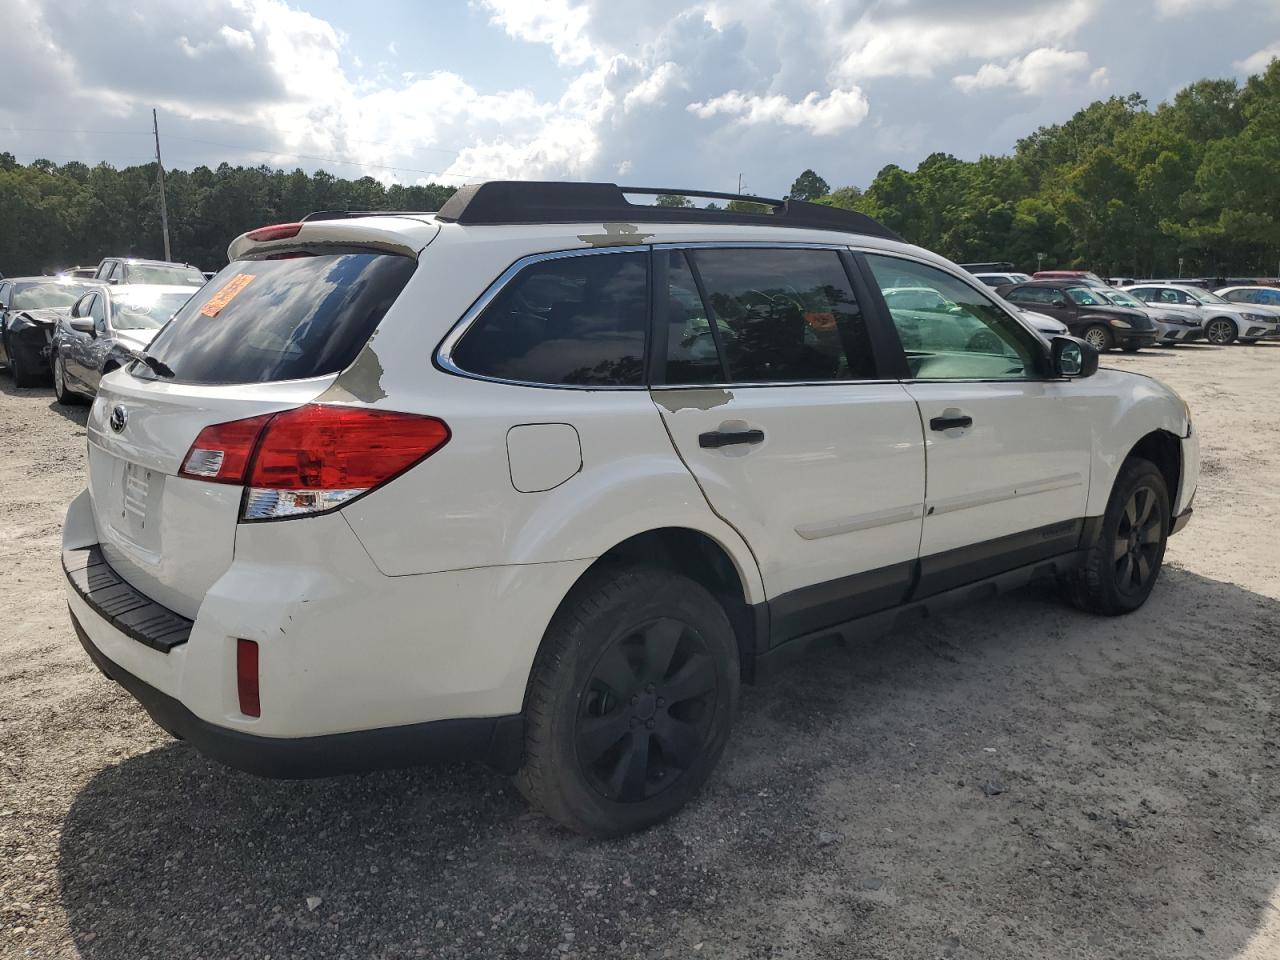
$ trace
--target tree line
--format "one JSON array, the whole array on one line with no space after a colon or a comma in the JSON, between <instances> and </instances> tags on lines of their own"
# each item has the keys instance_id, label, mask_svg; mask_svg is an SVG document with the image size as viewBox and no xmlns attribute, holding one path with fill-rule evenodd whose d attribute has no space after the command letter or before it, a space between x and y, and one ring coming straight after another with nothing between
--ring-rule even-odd
<instances>
[{"instance_id":1,"label":"tree line","mask_svg":"<svg viewBox=\"0 0 1280 960\"><path fill-rule=\"evenodd\" d=\"M933 153L911 171L889 164L866 187L832 187L811 169L794 182L790 195L867 213L916 243L959 262L1010 261L1020 268L1081 267L1106 275L1149 276L1184 275L1276 275L1280 268L1280 59L1242 84L1230 79L1196 81L1153 109L1138 93L1094 102L1063 123L1042 127L1017 142L1012 154L965 161L945 153ZM0 152L0 271L12 276L95 262L105 255L162 256L157 170L153 163L124 168L37 160L27 166ZM371 176L349 181L324 172L223 165L165 172L173 256L211 270L224 265L226 244L241 232L267 223L291 221L317 209L435 210L454 192L442 184L385 186ZM660 196L659 204L685 206L687 197ZM731 200L729 209L751 209L747 203Z\"/></svg>"}]
</instances>

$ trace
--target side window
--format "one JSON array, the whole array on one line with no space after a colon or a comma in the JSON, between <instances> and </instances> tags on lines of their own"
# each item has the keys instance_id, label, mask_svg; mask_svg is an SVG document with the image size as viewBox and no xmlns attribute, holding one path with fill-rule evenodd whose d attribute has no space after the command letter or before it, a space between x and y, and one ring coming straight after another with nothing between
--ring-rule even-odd
<instances>
[{"instance_id":1,"label":"side window","mask_svg":"<svg viewBox=\"0 0 1280 960\"><path fill-rule=\"evenodd\" d=\"M702 352L714 348L723 378L737 383L772 383L875 379L876 369L865 320L837 251L806 249L712 248L687 251L688 266L671 271L672 300L678 298L678 285L696 282L702 307L680 327L683 316L668 302L668 383L691 382L715 369Z\"/></svg>"},{"instance_id":2,"label":"side window","mask_svg":"<svg viewBox=\"0 0 1280 960\"><path fill-rule=\"evenodd\" d=\"M1259 302L1268 305L1280 305L1280 291L1272 290L1263 290L1259 292Z\"/></svg>"},{"instance_id":3,"label":"side window","mask_svg":"<svg viewBox=\"0 0 1280 960\"><path fill-rule=\"evenodd\" d=\"M880 288L906 354L912 379L979 379L986 380L1025 379L1037 376L1042 347L1037 337L978 290L937 268L912 261L870 254L865 257ZM929 291L937 295L923 308L903 299L900 291Z\"/></svg>"},{"instance_id":4,"label":"side window","mask_svg":"<svg viewBox=\"0 0 1280 960\"><path fill-rule=\"evenodd\" d=\"M1100 294L1096 294L1084 287L1074 287L1067 290L1068 295L1075 304L1085 306L1097 306L1104 305L1105 301Z\"/></svg>"},{"instance_id":5,"label":"side window","mask_svg":"<svg viewBox=\"0 0 1280 960\"><path fill-rule=\"evenodd\" d=\"M688 384L726 382L729 376L721 361L720 345L730 335L718 317L714 332L684 250L658 252L658 256L667 258L668 282L666 304L657 304L656 311L659 317L665 316L667 325L667 357L664 381L669 384Z\"/></svg>"},{"instance_id":6,"label":"side window","mask_svg":"<svg viewBox=\"0 0 1280 960\"><path fill-rule=\"evenodd\" d=\"M1050 302L1051 298L1049 289L1037 287L1023 287L1010 292L1006 298L1013 302L1031 304L1045 304Z\"/></svg>"},{"instance_id":7,"label":"side window","mask_svg":"<svg viewBox=\"0 0 1280 960\"><path fill-rule=\"evenodd\" d=\"M648 255L644 253L603 253L552 258L529 265L507 284L477 318L453 350L452 361L462 371L499 379L551 385L625 386L642 384L648 297Z\"/></svg>"},{"instance_id":8,"label":"side window","mask_svg":"<svg viewBox=\"0 0 1280 960\"><path fill-rule=\"evenodd\" d=\"M95 329L102 333L105 329L105 301L103 295L94 295L88 306L88 314L94 321Z\"/></svg>"},{"instance_id":9,"label":"side window","mask_svg":"<svg viewBox=\"0 0 1280 960\"><path fill-rule=\"evenodd\" d=\"M11 287L11 284L5 283L0 283L0 309L6 309L8 306L9 291Z\"/></svg>"},{"instance_id":10,"label":"side window","mask_svg":"<svg viewBox=\"0 0 1280 960\"><path fill-rule=\"evenodd\" d=\"M70 312L70 317L75 318L83 317L87 315L87 311L88 303L92 295L87 295L77 300Z\"/></svg>"}]
</instances>

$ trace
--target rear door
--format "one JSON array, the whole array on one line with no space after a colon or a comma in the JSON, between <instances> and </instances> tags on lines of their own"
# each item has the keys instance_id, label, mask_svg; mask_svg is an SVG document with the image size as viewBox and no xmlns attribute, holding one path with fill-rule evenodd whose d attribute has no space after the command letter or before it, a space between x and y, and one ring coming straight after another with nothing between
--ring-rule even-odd
<instances>
[{"instance_id":1,"label":"rear door","mask_svg":"<svg viewBox=\"0 0 1280 960\"><path fill-rule=\"evenodd\" d=\"M1045 377L1046 350L1040 340L982 290L933 265L910 259L869 253L865 257L868 273L879 289L933 287L952 307L952 318L940 317L938 325L922 325L917 317L886 307L894 324L915 339L905 352L909 377L904 387L918 404L926 439L927 490L920 553L920 582L915 596L925 596L1076 548L1085 511L1091 460L1091 415L1070 382ZM934 336L950 318L983 327L985 336L969 336L958 350L955 337Z\"/></svg>"},{"instance_id":2,"label":"rear door","mask_svg":"<svg viewBox=\"0 0 1280 960\"><path fill-rule=\"evenodd\" d=\"M413 258L364 250L286 259L236 262L189 300L152 342L147 353L157 359L154 370L137 362L102 379L87 425L89 448L89 487L102 552L115 571L150 598L187 617L194 617L206 592L231 563L243 487L178 476L188 451L204 427L290 409L317 398L354 359L412 275L417 263Z\"/></svg>"},{"instance_id":3,"label":"rear door","mask_svg":"<svg viewBox=\"0 0 1280 960\"><path fill-rule=\"evenodd\" d=\"M715 512L740 532L756 556L769 600L774 643L899 603L909 588L920 537L924 492L923 436L916 404L899 382L881 372L882 335L868 324L863 301L848 272L853 260L835 247L661 247L655 251L654 290L656 325L652 395L673 442Z\"/></svg>"}]
</instances>

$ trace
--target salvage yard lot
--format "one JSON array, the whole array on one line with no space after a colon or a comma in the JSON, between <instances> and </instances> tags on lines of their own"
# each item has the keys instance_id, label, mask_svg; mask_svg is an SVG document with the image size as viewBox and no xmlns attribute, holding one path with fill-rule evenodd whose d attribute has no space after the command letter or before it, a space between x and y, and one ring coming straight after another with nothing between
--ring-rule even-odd
<instances>
[{"instance_id":1,"label":"salvage yard lot","mask_svg":"<svg viewBox=\"0 0 1280 960\"><path fill-rule=\"evenodd\" d=\"M156 729L132 700L94 670L68 626L58 554L62 511L83 484L85 408L56 408L49 390L18 390L0 378L0 957L177 957L1032 957L1273 958L1280 955L1280 540L1280 344L1249 347L1194 346L1107 357L1104 363L1162 377L1190 402L1202 445L1203 471L1192 524L1171 541L1164 574L1147 606L1128 618L1104 620L1072 611L1039 586L846 650L806 659L767 687L749 688L725 759L701 797L669 824L613 843L587 842L530 813L507 780L478 766L404 771L299 783L265 781L218 767Z\"/></svg>"}]
</instances>

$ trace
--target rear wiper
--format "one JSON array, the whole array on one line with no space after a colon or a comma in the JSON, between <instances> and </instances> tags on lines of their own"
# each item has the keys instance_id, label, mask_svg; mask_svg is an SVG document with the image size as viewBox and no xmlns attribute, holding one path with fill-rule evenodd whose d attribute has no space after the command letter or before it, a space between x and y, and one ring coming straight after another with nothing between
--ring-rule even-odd
<instances>
[{"instance_id":1,"label":"rear wiper","mask_svg":"<svg viewBox=\"0 0 1280 960\"><path fill-rule=\"evenodd\" d=\"M158 359L145 353L139 353L137 356L138 360L142 362L158 376L167 379L171 379L176 376L175 372L166 364Z\"/></svg>"}]
</instances>

